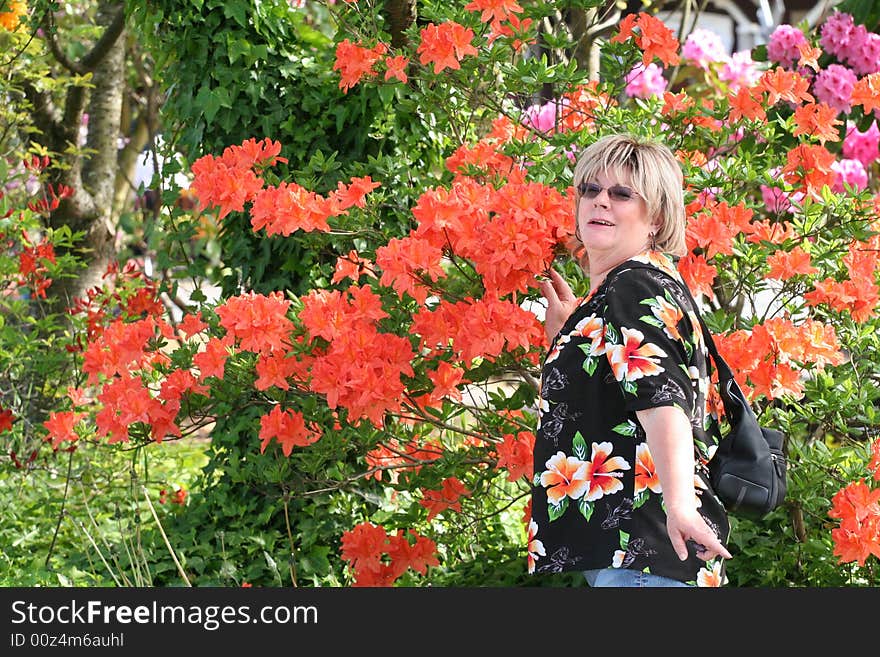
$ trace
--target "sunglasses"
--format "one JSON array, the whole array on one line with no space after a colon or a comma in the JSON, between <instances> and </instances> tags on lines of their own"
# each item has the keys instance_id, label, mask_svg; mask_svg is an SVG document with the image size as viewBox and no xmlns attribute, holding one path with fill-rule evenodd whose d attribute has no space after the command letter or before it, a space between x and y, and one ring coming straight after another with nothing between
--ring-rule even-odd
<instances>
[{"instance_id":1,"label":"sunglasses","mask_svg":"<svg viewBox=\"0 0 880 657\"><path fill-rule=\"evenodd\" d=\"M596 198L605 188L611 201L624 202L630 201L641 195L637 192L629 187L615 184L606 188L594 183L590 183L583 181L577 186L577 190L581 197L592 199Z\"/></svg>"}]
</instances>

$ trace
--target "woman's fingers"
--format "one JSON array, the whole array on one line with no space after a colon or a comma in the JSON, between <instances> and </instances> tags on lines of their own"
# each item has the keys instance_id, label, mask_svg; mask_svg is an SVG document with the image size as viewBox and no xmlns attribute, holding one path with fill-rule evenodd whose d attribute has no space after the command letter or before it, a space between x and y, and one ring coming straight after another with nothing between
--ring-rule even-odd
<instances>
[{"instance_id":1,"label":"woman's fingers","mask_svg":"<svg viewBox=\"0 0 880 657\"><path fill-rule=\"evenodd\" d=\"M570 286L555 269L551 268L549 272L550 276L550 281L558 299L564 304L567 304L575 301L576 299Z\"/></svg>"}]
</instances>

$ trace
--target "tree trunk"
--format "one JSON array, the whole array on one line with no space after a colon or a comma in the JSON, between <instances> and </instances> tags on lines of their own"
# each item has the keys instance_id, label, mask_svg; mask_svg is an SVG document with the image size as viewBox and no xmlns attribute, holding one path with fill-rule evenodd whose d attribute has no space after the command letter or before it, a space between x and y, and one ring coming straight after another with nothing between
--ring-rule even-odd
<instances>
[{"instance_id":1,"label":"tree trunk","mask_svg":"<svg viewBox=\"0 0 880 657\"><path fill-rule=\"evenodd\" d=\"M84 60L93 74L92 81L93 86L88 95L88 133L85 154L72 156L68 169L60 180L75 190L74 196L64 201L50 217L49 224L54 228L69 226L73 232L84 232L83 240L77 244L76 253L85 266L76 277L55 280L47 292L53 305L66 308L77 298L84 296L87 290L99 284L116 251L115 236L117 219L113 212L115 183L117 174L123 96L127 88L125 74L125 35L119 3L104 0L99 5L95 22L105 28L104 36ZM77 133L82 120L82 103L75 102L76 89L71 89L66 100L63 131L67 140ZM53 151L63 152L63 144L54 144Z\"/></svg>"}]
</instances>

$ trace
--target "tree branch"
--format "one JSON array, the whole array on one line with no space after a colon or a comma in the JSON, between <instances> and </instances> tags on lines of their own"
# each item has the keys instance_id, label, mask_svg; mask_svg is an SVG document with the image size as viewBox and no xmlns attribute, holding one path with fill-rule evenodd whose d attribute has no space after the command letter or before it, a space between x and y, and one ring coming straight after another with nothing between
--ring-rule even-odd
<instances>
[{"instance_id":1,"label":"tree branch","mask_svg":"<svg viewBox=\"0 0 880 657\"><path fill-rule=\"evenodd\" d=\"M112 18L106 30L90 52L85 55L80 61L80 65L87 71L93 70L101 62L102 62L116 42L125 27L125 14L123 5L120 5L114 8L115 14Z\"/></svg>"}]
</instances>

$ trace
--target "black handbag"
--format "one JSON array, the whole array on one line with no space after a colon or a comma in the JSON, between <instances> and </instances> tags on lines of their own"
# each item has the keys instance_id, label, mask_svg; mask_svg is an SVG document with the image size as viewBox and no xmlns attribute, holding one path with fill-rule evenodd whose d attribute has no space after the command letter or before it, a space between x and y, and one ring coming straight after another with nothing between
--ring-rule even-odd
<instances>
[{"instance_id":1,"label":"black handbag","mask_svg":"<svg viewBox=\"0 0 880 657\"><path fill-rule=\"evenodd\" d=\"M698 312L696 312L703 335L719 376L719 390L730 431L720 441L716 451L708 464L711 486L729 513L753 519L760 519L783 503L787 489L787 464L784 452L784 434L779 431L759 426L757 418L728 365L718 352L711 333ZM697 306L687 286L667 275L679 285L696 310Z\"/></svg>"},{"instance_id":2,"label":"black handbag","mask_svg":"<svg viewBox=\"0 0 880 657\"><path fill-rule=\"evenodd\" d=\"M787 489L787 465L784 449L785 436L781 431L759 426L757 418L728 365L718 352L711 333L699 313L697 314L704 338L718 374L720 394L729 428L727 435L723 437L708 464L711 486L729 513L759 520L783 503ZM691 300L692 296L686 286L676 281Z\"/></svg>"},{"instance_id":3,"label":"black handbag","mask_svg":"<svg viewBox=\"0 0 880 657\"><path fill-rule=\"evenodd\" d=\"M730 428L726 436L722 438L715 453L708 464L711 485L729 513L760 519L783 503L787 489L787 465L784 451L784 435L780 431L760 426L754 413L728 365L717 351L710 333L700 317L703 334L719 375L719 390L725 410L725 414Z\"/></svg>"}]
</instances>

